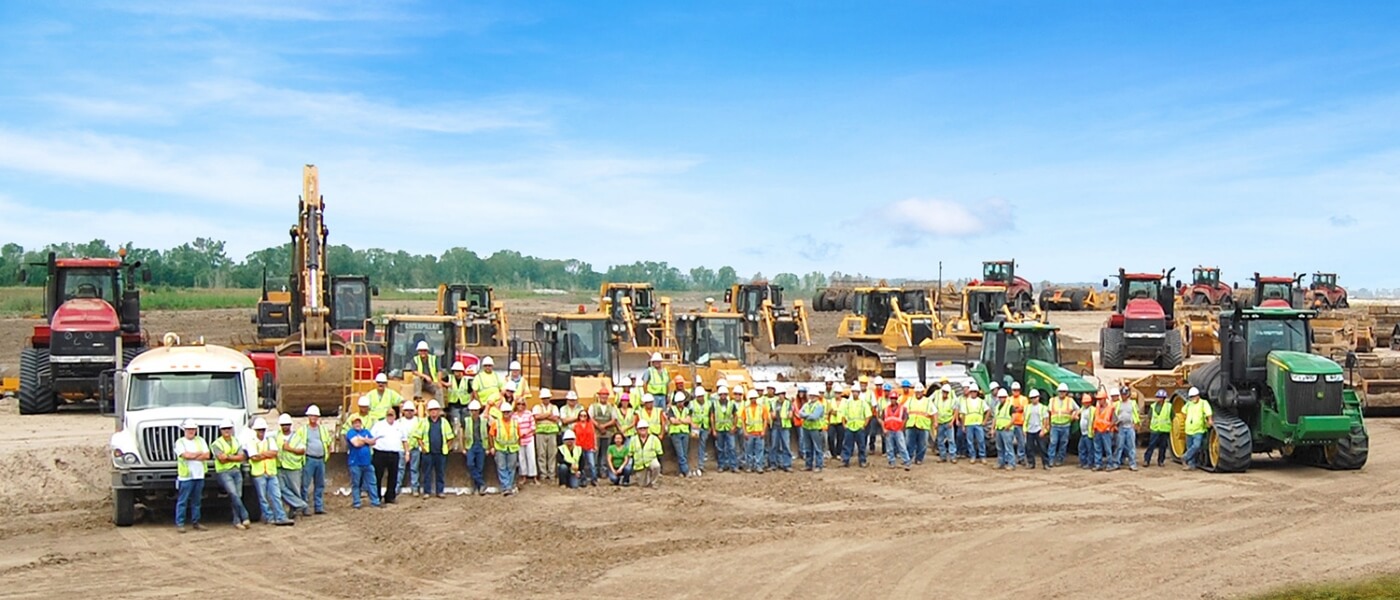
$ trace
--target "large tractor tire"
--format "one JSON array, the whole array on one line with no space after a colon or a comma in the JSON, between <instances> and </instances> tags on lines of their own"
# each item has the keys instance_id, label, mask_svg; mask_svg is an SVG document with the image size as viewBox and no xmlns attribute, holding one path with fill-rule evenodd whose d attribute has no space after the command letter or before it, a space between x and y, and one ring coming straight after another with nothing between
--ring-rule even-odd
<instances>
[{"instance_id":1,"label":"large tractor tire","mask_svg":"<svg viewBox=\"0 0 1400 600\"><path fill-rule=\"evenodd\" d=\"M1085 308L1085 301L1087 298L1088 292L1085 290L1073 290L1070 294L1070 309L1073 311L1083 311Z\"/></svg>"},{"instance_id":2,"label":"large tractor tire","mask_svg":"<svg viewBox=\"0 0 1400 600\"><path fill-rule=\"evenodd\" d=\"M1120 369L1124 367L1126 346L1124 333L1123 329L1106 328L1101 329L1100 356L1102 367Z\"/></svg>"},{"instance_id":3,"label":"large tractor tire","mask_svg":"<svg viewBox=\"0 0 1400 600\"><path fill-rule=\"evenodd\" d=\"M1049 300L1053 295L1052 290L1045 289L1039 295L1039 302L1041 309L1048 312L1053 309Z\"/></svg>"},{"instance_id":4,"label":"large tractor tire","mask_svg":"<svg viewBox=\"0 0 1400 600\"><path fill-rule=\"evenodd\" d=\"M114 512L113 517L113 523L119 527L128 527L133 525L135 521L136 509L136 497L135 490L125 489L115 489L113 493Z\"/></svg>"},{"instance_id":5,"label":"large tractor tire","mask_svg":"<svg viewBox=\"0 0 1400 600\"><path fill-rule=\"evenodd\" d=\"M1341 295L1336 304L1336 308L1344 309L1349 308L1349 303L1346 295Z\"/></svg>"},{"instance_id":6,"label":"large tractor tire","mask_svg":"<svg viewBox=\"0 0 1400 600\"><path fill-rule=\"evenodd\" d=\"M1369 451L1369 437L1364 427L1359 423L1353 423L1350 435L1324 448L1323 454L1326 467L1332 470L1359 470L1366 464Z\"/></svg>"},{"instance_id":7,"label":"large tractor tire","mask_svg":"<svg viewBox=\"0 0 1400 600\"><path fill-rule=\"evenodd\" d=\"M1200 307L1209 306L1211 303L1206 294L1197 292L1193 294L1188 302L1189 305L1195 307Z\"/></svg>"},{"instance_id":8,"label":"large tractor tire","mask_svg":"<svg viewBox=\"0 0 1400 600\"><path fill-rule=\"evenodd\" d=\"M1185 355L1185 343L1180 329L1172 330L1166 332L1163 342L1163 348L1158 363L1159 367L1166 369L1174 369L1183 363Z\"/></svg>"},{"instance_id":9,"label":"large tractor tire","mask_svg":"<svg viewBox=\"0 0 1400 600\"><path fill-rule=\"evenodd\" d=\"M1204 465L1208 471L1219 473L1240 473L1249 469L1252 459L1252 438L1248 425L1237 416L1224 410L1215 410L1213 417L1214 426L1206 441Z\"/></svg>"},{"instance_id":10,"label":"large tractor tire","mask_svg":"<svg viewBox=\"0 0 1400 600\"><path fill-rule=\"evenodd\" d=\"M20 415L45 414L56 412L58 407L57 398L53 392L49 380L50 367L48 349L24 348L21 353L20 370L20 385L18 397Z\"/></svg>"},{"instance_id":11,"label":"large tractor tire","mask_svg":"<svg viewBox=\"0 0 1400 600\"><path fill-rule=\"evenodd\" d=\"M1198 388L1203 398L1218 403L1225 400L1225 381L1221 374L1223 366L1221 361L1218 357L1206 363L1193 368L1186 381L1192 386Z\"/></svg>"}]
</instances>

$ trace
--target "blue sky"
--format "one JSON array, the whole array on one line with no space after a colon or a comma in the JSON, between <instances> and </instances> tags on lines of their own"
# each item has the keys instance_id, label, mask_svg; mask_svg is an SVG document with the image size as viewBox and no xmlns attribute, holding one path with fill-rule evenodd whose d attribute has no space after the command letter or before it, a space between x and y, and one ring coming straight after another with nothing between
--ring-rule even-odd
<instances>
[{"instance_id":1,"label":"blue sky","mask_svg":"<svg viewBox=\"0 0 1400 600\"><path fill-rule=\"evenodd\" d=\"M1353 287L1400 287L1386 243L1400 225L1400 3L985 2L981 3L665 3L169 2L3 3L0 16L0 240L28 245L99 238L164 248L202 235L226 240L234 256L286 240L304 163L319 164L333 242L432 253L464 245L484 255L501 248L605 265L659 259L683 267L732 265L742 273L833 271L914 277L973 275L982 259L1015 257L1032 280L1096 280L1122 266L1138 271L1213 263L1241 282L1252 272L1336 271Z\"/></svg>"}]
</instances>

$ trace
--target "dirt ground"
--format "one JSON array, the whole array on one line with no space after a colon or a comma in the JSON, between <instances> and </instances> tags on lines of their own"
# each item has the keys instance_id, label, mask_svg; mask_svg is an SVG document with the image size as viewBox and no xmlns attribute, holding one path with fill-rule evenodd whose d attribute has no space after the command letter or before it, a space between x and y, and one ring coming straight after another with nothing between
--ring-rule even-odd
<instances>
[{"instance_id":1,"label":"dirt ground","mask_svg":"<svg viewBox=\"0 0 1400 600\"><path fill-rule=\"evenodd\" d=\"M1360 472L1331 472L1260 458L1249 474L1220 476L1169 469L1105 474L1077 470L997 472L986 466L926 464L910 472L887 469L878 457L869 469L832 468L821 474L707 475L700 479L666 478L660 490L600 488L569 492L552 486L529 486L514 498L403 499L394 507L353 511L345 497L328 498L330 513L289 528L260 527L242 533L227 526L227 510L209 509L209 532L177 535L167 506L130 528L112 527L105 445L112 421L90 413L19 417L13 399L0 400L0 467L7 475L0 497L0 597L55 597L82 585L92 597L184 597L215 588L280 596L295 588L302 597L420 597L441 594L538 596L557 593L626 595L695 596L738 592L748 597L998 597L1229 598L1289 583L1390 573L1400 554L1393 532L1400 507L1400 428L1400 421L1370 419L1371 462ZM251 333L247 310L147 314L151 332L173 331L215 342ZM1052 318L1073 338L1093 341L1103 313L1056 313ZM13 363L31 320L0 320L0 363ZM517 327L541 310L569 310L558 301L516 304ZM837 315L817 313L814 329L834 332ZM332 486L346 483L344 463L331 467ZM404 303L399 309L427 310L428 303Z\"/></svg>"}]
</instances>

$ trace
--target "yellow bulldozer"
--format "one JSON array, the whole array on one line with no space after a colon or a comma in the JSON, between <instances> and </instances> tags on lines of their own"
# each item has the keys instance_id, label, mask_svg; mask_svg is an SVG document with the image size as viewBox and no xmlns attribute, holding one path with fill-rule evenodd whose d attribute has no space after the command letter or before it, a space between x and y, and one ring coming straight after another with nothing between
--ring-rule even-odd
<instances>
[{"instance_id":1,"label":"yellow bulldozer","mask_svg":"<svg viewBox=\"0 0 1400 600\"><path fill-rule=\"evenodd\" d=\"M968 345L944 334L945 327L934 310L932 300L922 293L908 294L903 288L880 286L854 289L854 310L842 318L836 336L847 341L828 347L827 352L846 357L846 378L851 379L862 374L890 376L912 376L918 359L962 359L972 355Z\"/></svg>"},{"instance_id":2,"label":"yellow bulldozer","mask_svg":"<svg viewBox=\"0 0 1400 600\"><path fill-rule=\"evenodd\" d=\"M943 332L946 336L964 343L975 344L982 340L982 324L995 321L1015 323L1030 322L1047 322L1046 316L1038 307L1034 307L1028 312L1014 312L1008 302L1007 287L998 285L966 285L961 292L962 301L959 312L943 327Z\"/></svg>"},{"instance_id":3,"label":"yellow bulldozer","mask_svg":"<svg viewBox=\"0 0 1400 600\"><path fill-rule=\"evenodd\" d=\"M808 314L803 299L793 300L791 308L785 305L783 287L762 281L757 281L747 284L735 284L725 292L724 300L729 306L729 313L739 315L743 322L745 332L756 349L778 353L791 349L811 346Z\"/></svg>"},{"instance_id":4,"label":"yellow bulldozer","mask_svg":"<svg viewBox=\"0 0 1400 600\"><path fill-rule=\"evenodd\" d=\"M1040 296L1040 305L1043 310L1050 311L1090 311L1111 310L1116 304L1116 293L1112 291L1100 291L1096 288L1091 286L1081 287L1055 287L1042 290Z\"/></svg>"},{"instance_id":5,"label":"yellow bulldozer","mask_svg":"<svg viewBox=\"0 0 1400 600\"><path fill-rule=\"evenodd\" d=\"M479 284L439 284L435 313L440 316L454 316L462 323L462 347L473 348L504 348L507 344L507 339L510 329L504 302L497 299L493 287Z\"/></svg>"},{"instance_id":6,"label":"yellow bulldozer","mask_svg":"<svg viewBox=\"0 0 1400 600\"><path fill-rule=\"evenodd\" d=\"M631 369L645 366L651 354L658 353L668 360L675 361L677 354L671 298L657 295L653 286L648 283L605 283L600 286L598 312L606 316L610 334L617 337L620 367L624 369Z\"/></svg>"}]
</instances>

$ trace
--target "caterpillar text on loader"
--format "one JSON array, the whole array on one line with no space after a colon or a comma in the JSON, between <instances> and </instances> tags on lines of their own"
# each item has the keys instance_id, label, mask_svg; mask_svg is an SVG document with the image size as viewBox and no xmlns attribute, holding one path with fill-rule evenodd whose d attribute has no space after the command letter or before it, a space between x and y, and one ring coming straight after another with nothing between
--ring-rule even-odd
<instances>
[{"instance_id":1,"label":"caterpillar text on loader","mask_svg":"<svg viewBox=\"0 0 1400 600\"><path fill-rule=\"evenodd\" d=\"M846 356L846 379L852 379L861 374L889 376L915 376L917 358L945 358L950 360L968 357L970 351L967 345L943 335L944 327L935 313L908 313L903 310L901 302L904 292L900 287L855 288L854 311L842 318L836 336L848 341L830 346L827 352ZM932 307L932 301L925 301L924 307Z\"/></svg>"},{"instance_id":2,"label":"caterpillar text on loader","mask_svg":"<svg viewBox=\"0 0 1400 600\"><path fill-rule=\"evenodd\" d=\"M1118 275L1118 301L1114 312L1100 331L1100 353L1102 365L1106 368L1123 368L1128 360L1150 361L1157 368L1172 369L1180 365L1187 355L1186 335L1175 316L1176 297L1172 282L1173 269L1160 274L1146 273L1129 273L1120 268ZM1109 281L1104 279L1103 286L1108 287Z\"/></svg>"}]
</instances>

